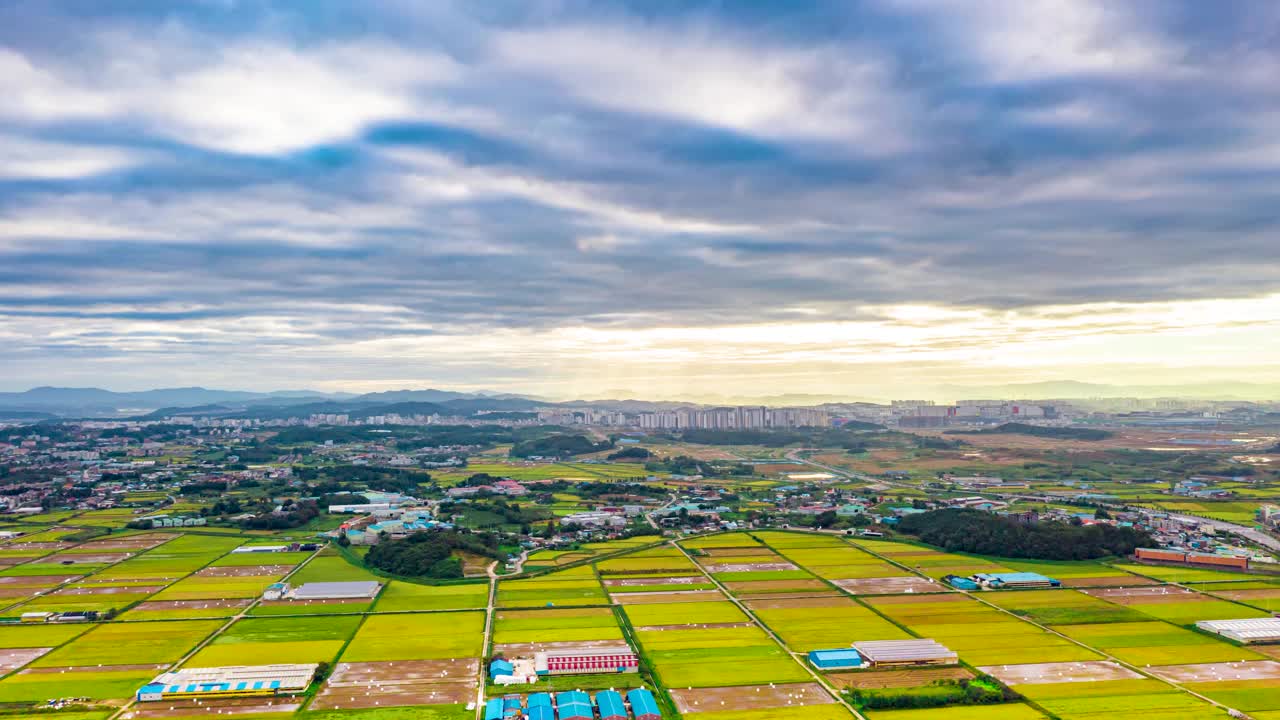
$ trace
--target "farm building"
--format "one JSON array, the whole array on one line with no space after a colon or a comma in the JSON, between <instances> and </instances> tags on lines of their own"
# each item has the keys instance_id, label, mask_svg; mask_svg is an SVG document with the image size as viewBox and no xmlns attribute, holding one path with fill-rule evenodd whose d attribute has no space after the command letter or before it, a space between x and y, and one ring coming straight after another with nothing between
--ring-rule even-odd
<instances>
[{"instance_id":1,"label":"farm building","mask_svg":"<svg viewBox=\"0 0 1280 720\"><path fill-rule=\"evenodd\" d=\"M541 692L530 694L526 700L526 706L530 709L537 707L553 708L551 693Z\"/></svg>"},{"instance_id":2,"label":"farm building","mask_svg":"<svg viewBox=\"0 0 1280 720\"><path fill-rule=\"evenodd\" d=\"M318 669L318 664L277 664L275 665L215 667L211 668L190 668L163 673L136 692L137 700L146 702L178 698L203 698L270 695L302 693L309 686Z\"/></svg>"},{"instance_id":3,"label":"farm building","mask_svg":"<svg viewBox=\"0 0 1280 720\"><path fill-rule=\"evenodd\" d=\"M884 667L941 664L950 664L958 662L958 655L936 641L929 639L914 639L910 640L866 641L854 642L854 648L871 667Z\"/></svg>"},{"instance_id":4,"label":"farm building","mask_svg":"<svg viewBox=\"0 0 1280 720\"><path fill-rule=\"evenodd\" d=\"M595 701L599 712L600 720L628 720L628 715L621 694L612 690L596 692Z\"/></svg>"},{"instance_id":5,"label":"farm building","mask_svg":"<svg viewBox=\"0 0 1280 720\"><path fill-rule=\"evenodd\" d=\"M661 716L655 698L650 690L643 688L638 688L628 692L626 696L635 720L660 720Z\"/></svg>"},{"instance_id":6,"label":"farm building","mask_svg":"<svg viewBox=\"0 0 1280 720\"><path fill-rule=\"evenodd\" d=\"M1140 560L1171 562L1185 562L1186 558L1186 553L1182 551L1164 549L1146 548L1137 548L1135 551L1135 557Z\"/></svg>"},{"instance_id":7,"label":"farm building","mask_svg":"<svg viewBox=\"0 0 1280 720\"><path fill-rule=\"evenodd\" d=\"M503 714L503 700L500 698L492 698L487 701L485 705L484 720L502 720Z\"/></svg>"},{"instance_id":8,"label":"farm building","mask_svg":"<svg viewBox=\"0 0 1280 720\"><path fill-rule=\"evenodd\" d=\"M638 658L629 646L563 648L536 653L534 658L536 675L547 675L616 672L638 672Z\"/></svg>"},{"instance_id":9,"label":"farm building","mask_svg":"<svg viewBox=\"0 0 1280 720\"><path fill-rule=\"evenodd\" d=\"M276 582L268 586L263 593L263 599L270 601L279 600L286 596L289 591L290 587L287 582Z\"/></svg>"},{"instance_id":10,"label":"farm building","mask_svg":"<svg viewBox=\"0 0 1280 720\"><path fill-rule=\"evenodd\" d=\"M350 581L348 582L320 582L303 584L292 592L289 597L294 600L349 599L371 599L376 596L381 586L377 581Z\"/></svg>"},{"instance_id":11,"label":"farm building","mask_svg":"<svg viewBox=\"0 0 1280 720\"><path fill-rule=\"evenodd\" d=\"M510 677L514 672L514 665L505 659L498 658L493 660L489 665L489 676L494 678L505 675Z\"/></svg>"},{"instance_id":12,"label":"farm building","mask_svg":"<svg viewBox=\"0 0 1280 720\"><path fill-rule=\"evenodd\" d=\"M555 720L555 713L552 706L549 704L547 705L533 706L531 705L527 707L527 716L528 720Z\"/></svg>"},{"instance_id":13,"label":"farm building","mask_svg":"<svg viewBox=\"0 0 1280 720\"><path fill-rule=\"evenodd\" d=\"M960 590L971 591L975 591L980 589L979 585L970 579L954 575L947 575L942 579L950 585Z\"/></svg>"},{"instance_id":14,"label":"farm building","mask_svg":"<svg viewBox=\"0 0 1280 720\"><path fill-rule=\"evenodd\" d=\"M1201 621L1196 623L1198 628L1243 643L1271 643L1280 642L1280 618L1269 617L1246 619Z\"/></svg>"},{"instance_id":15,"label":"farm building","mask_svg":"<svg viewBox=\"0 0 1280 720\"><path fill-rule=\"evenodd\" d=\"M521 718L523 714L520 698L517 696L507 696L503 698L503 718Z\"/></svg>"},{"instance_id":16,"label":"farm building","mask_svg":"<svg viewBox=\"0 0 1280 720\"><path fill-rule=\"evenodd\" d=\"M1033 572L1014 572L1010 573L978 573L971 576L970 580L985 588L996 589L1028 589L1037 588L1041 589L1061 586L1060 581Z\"/></svg>"},{"instance_id":17,"label":"farm building","mask_svg":"<svg viewBox=\"0 0 1280 720\"><path fill-rule=\"evenodd\" d=\"M834 670L858 668L862 666L862 659L856 650L845 648L843 649L815 650L808 653L808 659L813 666L820 670Z\"/></svg>"},{"instance_id":18,"label":"farm building","mask_svg":"<svg viewBox=\"0 0 1280 720\"><path fill-rule=\"evenodd\" d=\"M1249 570L1249 560L1246 556L1224 555L1208 553L1186 552L1178 550L1143 548L1137 548L1134 556L1139 560L1154 562L1184 563L1189 564L1243 570Z\"/></svg>"},{"instance_id":19,"label":"farm building","mask_svg":"<svg viewBox=\"0 0 1280 720\"><path fill-rule=\"evenodd\" d=\"M585 691L576 690L557 693L556 698L556 707L559 720L591 720L595 717L590 697Z\"/></svg>"}]
</instances>

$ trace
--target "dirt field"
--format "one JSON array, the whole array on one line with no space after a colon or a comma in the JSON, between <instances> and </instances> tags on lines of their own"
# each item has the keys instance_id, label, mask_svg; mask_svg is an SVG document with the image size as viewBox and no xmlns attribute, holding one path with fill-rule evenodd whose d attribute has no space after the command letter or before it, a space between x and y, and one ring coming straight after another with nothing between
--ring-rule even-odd
<instances>
[{"instance_id":1,"label":"dirt field","mask_svg":"<svg viewBox=\"0 0 1280 720\"><path fill-rule=\"evenodd\" d=\"M770 563L715 563L703 565L708 572L718 573L755 572L778 571L789 571L798 569L795 565L788 562L774 562Z\"/></svg>"},{"instance_id":2,"label":"dirt field","mask_svg":"<svg viewBox=\"0 0 1280 720\"><path fill-rule=\"evenodd\" d=\"M426 660L355 663L339 663L308 708L317 710L465 703L473 699L478 686L479 662L476 658L455 660Z\"/></svg>"},{"instance_id":3,"label":"dirt field","mask_svg":"<svg viewBox=\"0 0 1280 720\"><path fill-rule=\"evenodd\" d=\"M1202 597L1196 593L1181 588L1166 586L1153 586L1151 587L1138 587L1083 589L1079 592L1121 605L1175 603L1187 601Z\"/></svg>"},{"instance_id":4,"label":"dirt field","mask_svg":"<svg viewBox=\"0 0 1280 720\"><path fill-rule=\"evenodd\" d=\"M146 720L171 717L189 717L196 715L219 717L271 713L293 713L301 707L302 698L280 697L207 699L197 701L193 699L183 700L167 700L163 702L139 703L120 716L124 720Z\"/></svg>"},{"instance_id":5,"label":"dirt field","mask_svg":"<svg viewBox=\"0 0 1280 720\"><path fill-rule=\"evenodd\" d=\"M154 536L139 535L127 538L94 541L88 544L93 548L103 550L136 550L153 548L177 536L162 535Z\"/></svg>"},{"instance_id":6,"label":"dirt field","mask_svg":"<svg viewBox=\"0 0 1280 720\"><path fill-rule=\"evenodd\" d=\"M754 598L742 601L744 605L751 609L823 608L847 605L852 601L841 595L833 595L828 597L780 598Z\"/></svg>"},{"instance_id":7,"label":"dirt field","mask_svg":"<svg viewBox=\"0 0 1280 720\"><path fill-rule=\"evenodd\" d=\"M198 577L238 577L267 576L282 576L293 569L294 565L286 565L273 564L269 565L207 567L196 572L193 576Z\"/></svg>"},{"instance_id":8,"label":"dirt field","mask_svg":"<svg viewBox=\"0 0 1280 720\"><path fill-rule=\"evenodd\" d=\"M702 553L714 558L725 557L771 555L778 555L767 548L761 547L729 547L727 548L710 548L700 549Z\"/></svg>"},{"instance_id":9,"label":"dirt field","mask_svg":"<svg viewBox=\"0 0 1280 720\"><path fill-rule=\"evenodd\" d=\"M956 680L974 677L970 671L962 667L948 668L896 670L890 671L863 671L844 673L832 673L825 675L833 684L842 689L875 689L916 687L926 685L937 680L952 679Z\"/></svg>"},{"instance_id":10,"label":"dirt field","mask_svg":"<svg viewBox=\"0 0 1280 720\"><path fill-rule=\"evenodd\" d=\"M1246 601L1252 599L1268 599L1280 597L1280 588L1256 588L1258 589L1218 591L1215 591L1211 594L1234 600Z\"/></svg>"},{"instance_id":11,"label":"dirt field","mask_svg":"<svg viewBox=\"0 0 1280 720\"><path fill-rule=\"evenodd\" d=\"M533 643L517 643L495 644L494 649L495 654L502 654L512 656L524 656L550 649L571 648L587 648L616 647L622 642L618 640L587 640L585 641L553 641ZM690 626L680 626L681 629L686 629Z\"/></svg>"},{"instance_id":12,"label":"dirt field","mask_svg":"<svg viewBox=\"0 0 1280 720\"><path fill-rule=\"evenodd\" d=\"M796 683L783 685L685 689L671 689L670 694L680 713L708 712L740 708L745 705L754 710L792 706L835 704L834 698L818 683Z\"/></svg>"},{"instance_id":13,"label":"dirt field","mask_svg":"<svg viewBox=\"0 0 1280 720\"><path fill-rule=\"evenodd\" d=\"M164 585L154 585L152 586L109 586L69 588L61 590L54 594L61 596L74 595L102 595L125 594L148 594L157 592L165 587Z\"/></svg>"},{"instance_id":14,"label":"dirt field","mask_svg":"<svg viewBox=\"0 0 1280 720\"><path fill-rule=\"evenodd\" d=\"M1280 679L1280 663L1273 660L1253 661L1197 664L1159 667L1149 669L1151 673L1171 681L1181 683L1250 680L1273 680Z\"/></svg>"},{"instance_id":15,"label":"dirt field","mask_svg":"<svg viewBox=\"0 0 1280 720\"><path fill-rule=\"evenodd\" d=\"M818 591L829 590L831 587L819 580L771 580L749 581L729 581L723 584L735 593L747 593L792 590L813 590Z\"/></svg>"},{"instance_id":16,"label":"dirt field","mask_svg":"<svg viewBox=\"0 0 1280 720\"><path fill-rule=\"evenodd\" d=\"M24 543L20 542L5 544L5 550L28 550L37 551L60 550L73 547L75 543L59 541L47 541L45 542L30 542Z\"/></svg>"},{"instance_id":17,"label":"dirt field","mask_svg":"<svg viewBox=\"0 0 1280 720\"><path fill-rule=\"evenodd\" d=\"M1122 586L1126 587L1157 584L1158 580L1135 576L1112 576L1108 577L1099 577L1065 578L1061 579L1062 587L1077 588L1113 586Z\"/></svg>"},{"instance_id":18,"label":"dirt field","mask_svg":"<svg viewBox=\"0 0 1280 720\"><path fill-rule=\"evenodd\" d=\"M0 674L6 674L48 653L52 649L51 647L39 648L6 649L0 650Z\"/></svg>"},{"instance_id":19,"label":"dirt field","mask_svg":"<svg viewBox=\"0 0 1280 720\"><path fill-rule=\"evenodd\" d=\"M928 579L912 576L895 577L834 580L833 583L854 594L861 595L886 594L901 594L943 592L952 592L940 583Z\"/></svg>"},{"instance_id":20,"label":"dirt field","mask_svg":"<svg viewBox=\"0 0 1280 720\"><path fill-rule=\"evenodd\" d=\"M20 587L48 587L77 579L82 576L78 574L70 574L68 575L12 576L0 577L0 585Z\"/></svg>"},{"instance_id":21,"label":"dirt field","mask_svg":"<svg viewBox=\"0 0 1280 720\"><path fill-rule=\"evenodd\" d=\"M885 596L876 598L874 602L878 605L895 604L916 604L953 601L955 598L946 593L935 593L931 594L905 594L893 596Z\"/></svg>"},{"instance_id":22,"label":"dirt field","mask_svg":"<svg viewBox=\"0 0 1280 720\"><path fill-rule=\"evenodd\" d=\"M114 563L131 557L134 553L128 552L101 552L99 553L61 553L45 558L42 562L55 563Z\"/></svg>"},{"instance_id":23,"label":"dirt field","mask_svg":"<svg viewBox=\"0 0 1280 720\"><path fill-rule=\"evenodd\" d=\"M1087 661L994 666L979 667L979 670L995 677L1008 685L1027 684L1047 684L1138 679L1142 676L1116 663L1107 661Z\"/></svg>"},{"instance_id":24,"label":"dirt field","mask_svg":"<svg viewBox=\"0 0 1280 720\"><path fill-rule=\"evenodd\" d=\"M619 593L611 596L614 602L621 605L681 602L699 602L724 600L725 596L717 590L696 590L692 591Z\"/></svg>"}]
</instances>

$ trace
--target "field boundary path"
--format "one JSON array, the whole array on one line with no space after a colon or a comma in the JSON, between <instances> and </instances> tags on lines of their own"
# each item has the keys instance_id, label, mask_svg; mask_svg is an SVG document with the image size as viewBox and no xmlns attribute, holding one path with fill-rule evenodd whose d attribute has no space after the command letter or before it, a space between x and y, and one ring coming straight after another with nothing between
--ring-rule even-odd
<instances>
[{"instance_id":1,"label":"field boundary path","mask_svg":"<svg viewBox=\"0 0 1280 720\"><path fill-rule=\"evenodd\" d=\"M484 711L487 670L485 666L483 653L488 653L495 617L498 576L496 572L497 560L486 566L486 572L489 578L489 587L486 607L484 632L482 640L482 654L479 671L480 675L478 680L475 701L475 720L481 720Z\"/></svg>"}]
</instances>

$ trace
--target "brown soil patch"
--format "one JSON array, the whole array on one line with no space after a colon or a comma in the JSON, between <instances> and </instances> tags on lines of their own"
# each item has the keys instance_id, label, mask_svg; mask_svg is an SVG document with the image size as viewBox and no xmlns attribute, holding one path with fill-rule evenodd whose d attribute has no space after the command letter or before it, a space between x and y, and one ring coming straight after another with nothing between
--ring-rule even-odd
<instances>
[{"instance_id":1,"label":"brown soil patch","mask_svg":"<svg viewBox=\"0 0 1280 720\"><path fill-rule=\"evenodd\" d=\"M745 547L711 548L702 549L702 552L711 557L728 557L778 555L769 549L761 546Z\"/></svg>"},{"instance_id":2,"label":"brown soil patch","mask_svg":"<svg viewBox=\"0 0 1280 720\"><path fill-rule=\"evenodd\" d=\"M778 590L826 590L830 587L819 580L801 580L772 580L750 581L731 581L723 583L726 587L735 592L744 592Z\"/></svg>"},{"instance_id":3,"label":"brown soil patch","mask_svg":"<svg viewBox=\"0 0 1280 720\"><path fill-rule=\"evenodd\" d=\"M929 684L935 681L950 679L957 680L974 677L970 671L962 667L919 669L882 671L862 671L842 673L830 673L825 676L840 689L876 689L917 687Z\"/></svg>"},{"instance_id":4,"label":"brown soil patch","mask_svg":"<svg viewBox=\"0 0 1280 720\"><path fill-rule=\"evenodd\" d=\"M718 688L673 689L669 692L681 714L739 709L745 705L754 710L759 709L828 704L836 703L835 699L817 682L790 684Z\"/></svg>"},{"instance_id":5,"label":"brown soil patch","mask_svg":"<svg viewBox=\"0 0 1280 720\"><path fill-rule=\"evenodd\" d=\"M1200 595L1192 591L1170 586L1154 586L1148 587L1105 588L1080 590L1081 593L1122 605L1175 603L1204 598Z\"/></svg>"},{"instance_id":6,"label":"brown soil patch","mask_svg":"<svg viewBox=\"0 0 1280 720\"><path fill-rule=\"evenodd\" d=\"M132 610L137 611L155 611L203 609L240 608L246 607L252 603L253 599L244 599L179 600L167 601L155 601L143 602L135 606Z\"/></svg>"},{"instance_id":7,"label":"brown soil patch","mask_svg":"<svg viewBox=\"0 0 1280 720\"><path fill-rule=\"evenodd\" d=\"M619 593L611 596L614 602L621 605L681 602L699 602L725 600L725 596L717 590L696 590L692 591Z\"/></svg>"},{"instance_id":8,"label":"brown soil patch","mask_svg":"<svg viewBox=\"0 0 1280 720\"><path fill-rule=\"evenodd\" d=\"M497 644L493 647L495 654L503 654L513 656L521 656L552 649L581 648L616 647L623 643L618 640L588 640L586 641L553 641L529 643L517 643ZM681 629L687 629L688 626L681 626Z\"/></svg>"},{"instance_id":9,"label":"brown soil patch","mask_svg":"<svg viewBox=\"0 0 1280 720\"><path fill-rule=\"evenodd\" d=\"M1046 684L1141 679L1140 675L1116 663L1108 661L1086 661L993 666L977 668L1009 685L1030 684Z\"/></svg>"},{"instance_id":10,"label":"brown soil patch","mask_svg":"<svg viewBox=\"0 0 1280 720\"><path fill-rule=\"evenodd\" d=\"M60 541L45 541L43 542L16 542L5 545L5 548L11 550L28 550L37 551L60 550L76 546L75 543ZM32 553L35 554L45 554L43 553Z\"/></svg>"},{"instance_id":11,"label":"brown soil patch","mask_svg":"<svg viewBox=\"0 0 1280 720\"><path fill-rule=\"evenodd\" d=\"M480 664L477 659L351 663L339 663L330 677L317 694L309 709L343 709L400 706L466 703L474 698L477 689Z\"/></svg>"},{"instance_id":12,"label":"brown soil patch","mask_svg":"<svg viewBox=\"0 0 1280 720\"><path fill-rule=\"evenodd\" d=\"M41 588L49 587L80 578L80 574L61 574L57 575L19 576L0 577L0 585Z\"/></svg>"},{"instance_id":13,"label":"brown soil patch","mask_svg":"<svg viewBox=\"0 0 1280 720\"><path fill-rule=\"evenodd\" d=\"M82 547L90 547L97 550L136 550L153 548L173 538L168 536L149 538L145 536L134 536L136 537L94 541L87 543Z\"/></svg>"},{"instance_id":14,"label":"brown soil patch","mask_svg":"<svg viewBox=\"0 0 1280 720\"><path fill-rule=\"evenodd\" d=\"M1074 588L1109 586L1125 586L1125 587L1157 584L1158 580L1135 576L1111 576L1104 577L1062 578L1061 582L1063 587Z\"/></svg>"},{"instance_id":15,"label":"brown soil patch","mask_svg":"<svg viewBox=\"0 0 1280 720\"><path fill-rule=\"evenodd\" d=\"M862 595L885 594L901 594L951 592L950 589L935 581L915 576L895 576L893 577L832 580L834 584L854 594Z\"/></svg>"},{"instance_id":16,"label":"brown soil patch","mask_svg":"<svg viewBox=\"0 0 1280 720\"><path fill-rule=\"evenodd\" d=\"M69 562L77 564L92 563L114 563L131 557L134 553L124 552L75 553L64 552L52 556L43 560L43 562L54 563L65 563Z\"/></svg>"},{"instance_id":17,"label":"brown soil patch","mask_svg":"<svg viewBox=\"0 0 1280 720\"><path fill-rule=\"evenodd\" d=\"M293 569L293 565L268 564L268 565L206 567L194 573L193 577L224 577L283 576Z\"/></svg>"},{"instance_id":18,"label":"brown soil patch","mask_svg":"<svg viewBox=\"0 0 1280 720\"><path fill-rule=\"evenodd\" d=\"M822 608L846 606L853 604L852 600L842 595L833 595L825 597L814 597L796 598L792 597L780 598L755 598L743 601L744 605L752 609Z\"/></svg>"},{"instance_id":19,"label":"brown soil patch","mask_svg":"<svg viewBox=\"0 0 1280 720\"><path fill-rule=\"evenodd\" d=\"M146 720L171 717L190 717L195 715L217 717L271 713L291 713L300 709L303 700L285 696L253 698L193 699L176 700L170 699L160 702L138 703L120 717L124 720Z\"/></svg>"},{"instance_id":20,"label":"brown soil patch","mask_svg":"<svg viewBox=\"0 0 1280 720\"><path fill-rule=\"evenodd\" d=\"M624 578L602 579L603 585L607 587L626 587L671 584L675 585L686 584L696 584L709 582L705 576L699 575L695 576L663 577Z\"/></svg>"},{"instance_id":21,"label":"brown soil patch","mask_svg":"<svg viewBox=\"0 0 1280 720\"><path fill-rule=\"evenodd\" d=\"M799 598L814 599L823 599L846 598L848 597L834 590L824 592L815 592L805 591L774 593L757 593L745 594L739 593L745 600L750 599L751 601L774 600L790 600Z\"/></svg>"},{"instance_id":22,"label":"brown soil patch","mask_svg":"<svg viewBox=\"0 0 1280 720\"><path fill-rule=\"evenodd\" d=\"M1156 667L1149 669L1151 673L1170 681L1179 683L1232 681L1247 680L1280 680L1280 663L1273 660L1258 661L1226 662Z\"/></svg>"},{"instance_id":23,"label":"brown soil patch","mask_svg":"<svg viewBox=\"0 0 1280 720\"><path fill-rule=\"evenodd\" d=\"M785 571L798 570L796 566L788 562L777 562L775 563L739 563L709 564L704 566L709 572L716 573Z\"/></svg>"},{"instance_id":24,"label":"brown soil patch","mask_svg":"<svg viewBox=\"0 0 1280 720\"><path fill-rule=\"evenodd\" d=\"M102 595L125 594L148 594L156 592L164 588L164 585L155 585L151 586L110 586L65 588L54 593L59 596L74 595Z\"/></svg>"},{"instance_id":25,"label":"brown soil patch","mask_svg":"<svg viewBox=\"0 0 1280 720\"><path fill-rule=\"evenodd\" d=\"M6 674L42 656L50 651L51 647L38 648L4 649L0 650L0 673Z\"/></svg>"},{"instance_id":26,"label":"brown soil patch","mask_svg":"<svg viewBox=\"0 0 1280 720\"><path fill-rule=\"evenodd\" d=\"M1280 597L1280 588L1258 588L1254 589L1219 591L1214 591L1213 594L1229 599L1246 601L1250 599L1268 599Z\"/></svg>"},{"instance_id":27,"label":"brown soil patch","mask_svg":"<svg viewBox=\"0 0 1280 720\"><path fill-rule=\"evenodd\" d=\"M930 594L908 594L884 596L880 596L870 600L871 604L876 605L921 604L927 603L956 601L957 596L946 593L934 593Z\"/></svg>"},{"instance_id":28,"label":"brown soil patch","mask_svg":"<svg viewBox=\"0 0 1280 720\"><path fill-rule=\"evenodd\" d=\"M23 587L0 587L0 598L24 597L35 592L39 588Z\"/></svg>"}]
</instances>

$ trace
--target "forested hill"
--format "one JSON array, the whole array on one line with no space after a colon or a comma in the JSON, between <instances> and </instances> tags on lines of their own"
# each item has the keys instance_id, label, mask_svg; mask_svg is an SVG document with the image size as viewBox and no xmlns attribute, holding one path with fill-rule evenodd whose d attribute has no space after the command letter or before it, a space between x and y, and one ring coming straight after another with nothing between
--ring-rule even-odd
<instances>
[{"instance_id":1,"label":"forested hill","mask_svg":"<svg viewBox=\"0 0 1280 720\"><path fill-rule=\"evenodd\" d=\"M1005 557L1054 560L1079 560L1131 554L1136 547L1152 545L1153 541L1145 532L1103 524L1083 526L1057 522L1024 523L1012 519L976 510L946 509L902 517L897 530L913 535L924 542L947 550Z\"/></svg>"}]
</instances>

